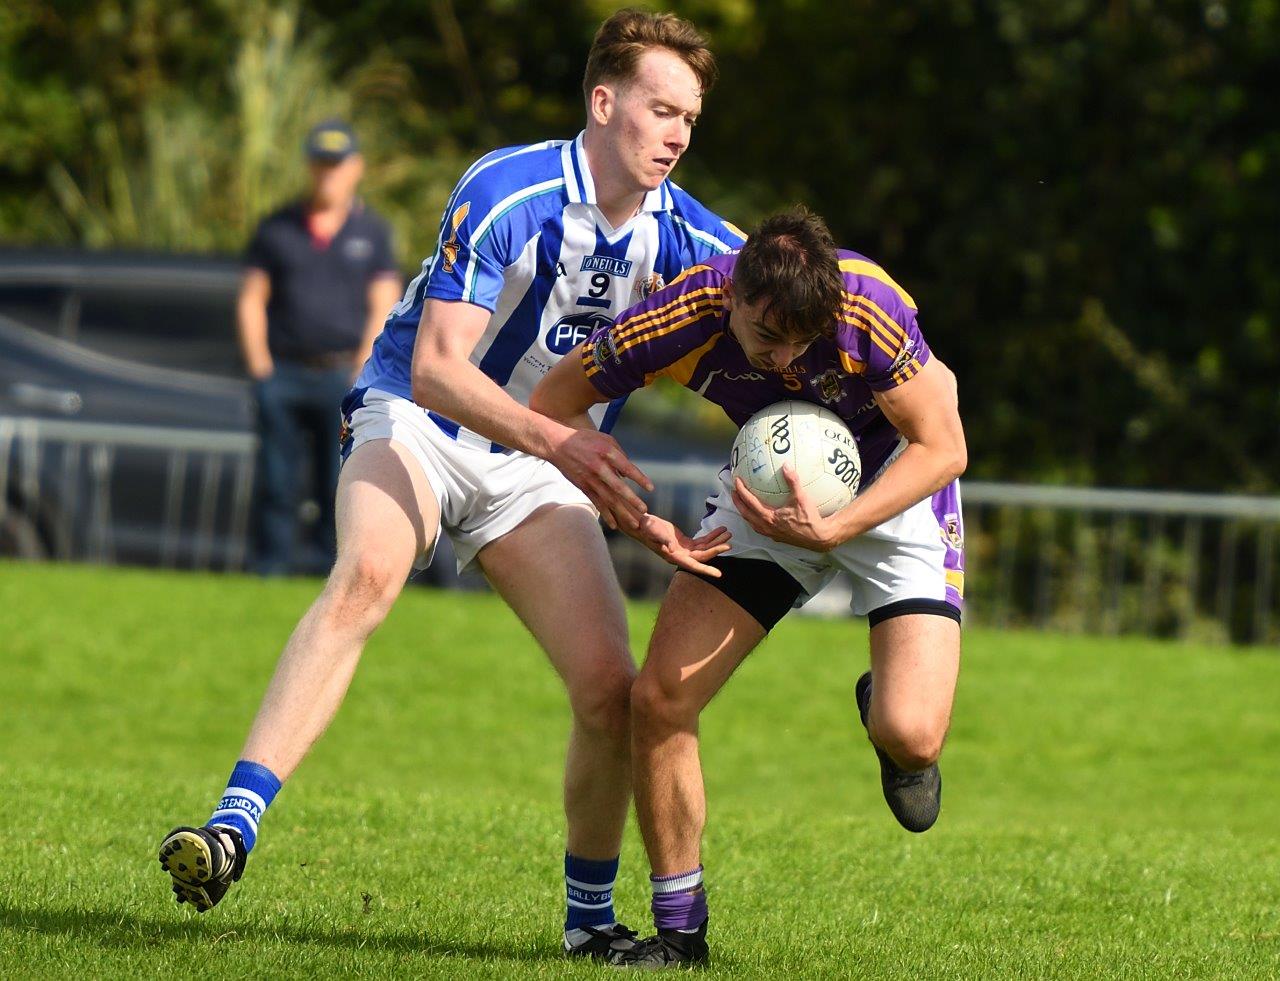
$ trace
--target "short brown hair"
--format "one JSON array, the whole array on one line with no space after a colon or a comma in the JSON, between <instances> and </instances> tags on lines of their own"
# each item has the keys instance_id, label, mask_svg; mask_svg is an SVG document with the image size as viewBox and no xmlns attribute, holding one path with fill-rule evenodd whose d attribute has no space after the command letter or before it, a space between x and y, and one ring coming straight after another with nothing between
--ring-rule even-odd
<instances>
[{"instance_id":1,"label":"short brown hair","mask_svg":"<svg viewBox=\"0 0 1280 981\"><path fill-rule=\"evenodd\" d=\"M732 274L734 296L753 306L763 302L764 312L790 340L801 342L832 335L842 305L844 284L834 241L823 219L805 208L799 207L765 219L749 237L741 250Z\"/></svg>"},{"instance_id":2,"label":"short brown hair","mask_svg":"<svg viewBox=\"0 0 1280 981\"><path fill-rule=\"evenodd\" d=\"M664 48L679 56L695 74L703 96L711 89L718 76L715 60L705 39L691 23L670 13L658 14L635 9L624 9L609 17L598 30L588 55L583 83L584 95L589 99L595 86L608 81L625 83L634 79L640 57L648 48Z\"/></svg>"}]
</instances>

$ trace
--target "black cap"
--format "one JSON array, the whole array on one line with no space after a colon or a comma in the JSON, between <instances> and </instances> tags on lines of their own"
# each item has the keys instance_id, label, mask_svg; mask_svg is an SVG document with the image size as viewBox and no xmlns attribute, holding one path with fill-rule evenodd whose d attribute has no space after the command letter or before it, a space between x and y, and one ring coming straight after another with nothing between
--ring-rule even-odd
<instances>
[{"instance_id":1,"label":"black cap","mask_svg":"<svg viewBox=\"0 0 1280 981\"><path fill-rule=\"evenodd\" d=\"M311 160L332 163L340 162L359 149L354 132L349 125L339 119L331 119L320 123L313 127L308 134L305 145L307 155Z\"/></svg>"}]
</instances>

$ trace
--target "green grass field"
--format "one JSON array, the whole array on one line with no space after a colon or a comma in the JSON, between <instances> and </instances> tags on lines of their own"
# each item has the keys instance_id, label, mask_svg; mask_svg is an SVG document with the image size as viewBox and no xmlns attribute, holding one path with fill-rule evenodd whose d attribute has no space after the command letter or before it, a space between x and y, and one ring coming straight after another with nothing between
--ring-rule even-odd
<instances>
[{"instance_id":1,"label":"green grass field","mask_svg":"<svg viewBox=\"0 0 1280 981\"><path fill-rule=\"evenodd\" d=\"M370 646L340 716L267 815L245 879L208 915L175 906L153 852L172 824L202 822L222 788L281 645L319 584L0 564L0 976L510 977L604 976L608 969L560 960L562 833L558 782L568 715L556 679L513 617L492 597L409 590ZM1138 641L970 631L944 770L947 794L941 822L923 837L900 831L880 797L877 766L852 709L851 684L867 660L863 623L790 620L749 660L705 716L702 745L711 807L706 849L715 977L1275 977L1280 975L1280 655ZM648 927L647 865L631 828L616 896L624 921ZM632 609L635 649L642 652L656 608Z\"/></svg>"}]
</instances>

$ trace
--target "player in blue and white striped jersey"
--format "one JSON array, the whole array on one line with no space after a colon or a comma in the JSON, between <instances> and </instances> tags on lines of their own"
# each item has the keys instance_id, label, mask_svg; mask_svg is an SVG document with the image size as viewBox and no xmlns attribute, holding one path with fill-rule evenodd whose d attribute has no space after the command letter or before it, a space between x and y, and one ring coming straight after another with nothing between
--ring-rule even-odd
<instances>
[{"instance_id":1,"label":"player in blue and white striped jersey","mask_svg":"<svg viewBox=\"0 0 1280 981\"><path fill-rule=\"evenodd\" d=\"M537 639L566 685L573 716L565 773L567 918L563 937L566 954L600 957L636 936L616 921L611 894L629 802L629 692L634 673L620 592L597 520L635 530L646 508L625 480L648 483L605 432L564 425L527 409L528 395L541 376L596 328L690 266L741 245L743 236L669 181L715 75L714 60L695 28L673 16L623 10L603 23L590 52L584 79L588 124L578 139L497 150L478 161L463 176L445 209L437 248L390 317L344 406L344 462L337 495L338 558L324 591L293 631L227 788L208 826L175 829L162 844L160 859L180 900L208 910L239 876L272 799L338 710L369 634L382 622L413 567L428 564L441 529L450 535L461 567L475 562ZM666 557L681 568L717 574L703 562L724 550L726 533L715 531L694 540L679 535ZM606 432L620 405L602 406L597 421Z\"/></svg>"},{"instance_id":2,"label":"player in blue and white striped jersey","mask_svg":"<svg viewBox=\"0 0 1280 981\"><path fill-rule=\"evenodd\" d=\"M498 150L481 159L465 174L447 205L437 247L392 313L356 386L355 399L368 387L412 399L411 361L424 307L429 300L462 301L492 313L468 360L522 405L548 368L602 324L706 257L738 248L743 235L666 178L641 198L638 208L612 225L589 167L585 130L574 141L555 141ZM593 420L607 433L621 403L600 410ZM459 425L432 414L449 437L459 437ZM462 429L460 438L488 448L490 441ZM670 169L678 154L665 148L663 172Z\"/></svg>"}]
</instances>

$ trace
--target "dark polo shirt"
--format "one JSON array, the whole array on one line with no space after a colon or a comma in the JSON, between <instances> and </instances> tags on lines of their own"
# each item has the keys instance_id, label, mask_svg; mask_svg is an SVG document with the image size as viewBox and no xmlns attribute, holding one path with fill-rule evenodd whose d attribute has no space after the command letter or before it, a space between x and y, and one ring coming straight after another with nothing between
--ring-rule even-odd
<instances>
[{"instance_id":1,"label":"dark polo shirt","mask_svg":"<svg viewBox=\"0 0 1280 981\"><path fill-rule=\"evenodd\" d=\"M269 349L274 358L303 361L335 352L355 351L359 347L367 315L367 288L372 279L381 275L397 275L387 224L369 208L357 203L336 235L328 243L313 237L309 229L305 204L295 201L262 220L247 251L245 264L264 271L270 277L271 291L267 307Z\"/></svg>"}]
</instances>

